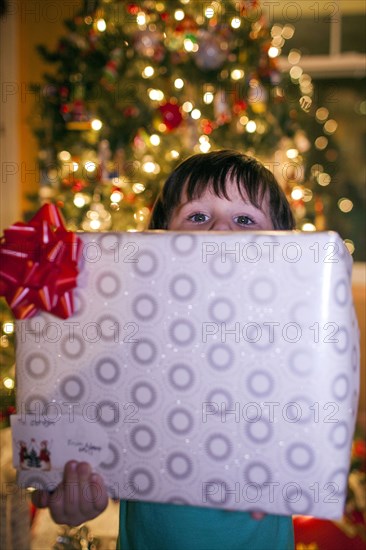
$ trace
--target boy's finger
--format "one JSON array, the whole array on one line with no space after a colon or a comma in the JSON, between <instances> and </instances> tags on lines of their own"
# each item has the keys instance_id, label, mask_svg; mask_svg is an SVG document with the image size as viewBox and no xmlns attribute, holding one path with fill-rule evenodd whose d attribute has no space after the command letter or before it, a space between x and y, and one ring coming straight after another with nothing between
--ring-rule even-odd
<instances>
[{"instance_id":1,"label":"boy's finger","mask_svg":"<svg viewBox=\"0 0 366 550\"><path fill-rule=\"evenodd\" d=\"M67 482L71 476L73 478L77 470L78 462L75 460L70 460L65 464L63 476L63 482Z\"/></svg>"},{"instance_id":2,"label":"boy's finger","mask_svg":"<svg viewBox=\"0 0 366 550\"><path fill-rule=\"evenodd\" d=\"M71 518L78 513L79 509L79 490L78 467L78 462L74 461L69 461L65 466L64 473L64 477L62 485L63 491L62 506L63 504L63 514L67 517Z\"/></svg>"},{"instance_id":3,"label":"boy's finger","mask_svg":"<svg viewBox=\"0 0 366 550\"><path fill-rule=\"evenodd\" d=\"M104 483L100 475L93 473L90 477L90 486L93 504L94 509L100 513L105 509L108 503L108 496L105 488Z\"/></svg>"},{"instance_id":4,"label":"boy's finger","mask_svg":"<svg viewBox=\"0 0 366 550\"><path fill-rule=\"evenodd\" d=\"M66 523L65 518L65 514L64 510L66 506L64 502L65 498L64 486L64 482L61 482L56 488L48 497L48 504L50 512L52 517L56 523Z\"/></svg>"},{"instance_id":5,"label":"boy's finger","mask_svg":"<svg viewBox=\"0 0 366 550\"><path fill-rule=\"evenodd\" d=\"M93 508L93 495L91 491L90 483L90 479L92 472L92 470L89 464L84 462L80 462L77 467L78 480L79 484L78 490L79 494L79 501L80 511L84 514L88 514Z\"/></svg>"},{"instance_id":6,"label":"boy's finger","mask_svg":"<svg viewBox=\"0 0 366 550\"><path fill-rule=\"evenodd\" d=\"M49 494L47 491L39 490L35 490L31 495L32 504L38 508L44 508L48 506L49 502Z\"/></svg>"}]
</instances>

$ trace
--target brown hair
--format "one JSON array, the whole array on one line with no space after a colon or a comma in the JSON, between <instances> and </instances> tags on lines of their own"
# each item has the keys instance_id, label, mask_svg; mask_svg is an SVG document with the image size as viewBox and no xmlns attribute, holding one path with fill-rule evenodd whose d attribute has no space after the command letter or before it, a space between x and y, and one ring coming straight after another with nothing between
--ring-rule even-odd
<instances>
[{"instance_id":1,"label":"brown hair","mask_svg":"<svg viewBox=\"0 0 366 550\"><path fill-rule=\"evenodd\" d=\"M199 198L208 187L218 196L228 198L226 187L228 180L236 181L237 187L241 195L245 192L252 204L260 209L263 198L268 192L270 216L274 229L288 230L295 228L295 222L287 198L272 173L256 159L236 151L228 150L222 150L203 154L196 154L183 161L171 174L166 181L154 205L149 222L149 229L167 229L174 209L180 204L183 190L185 188L188 200Z\"/></svg>"}]
</instances>

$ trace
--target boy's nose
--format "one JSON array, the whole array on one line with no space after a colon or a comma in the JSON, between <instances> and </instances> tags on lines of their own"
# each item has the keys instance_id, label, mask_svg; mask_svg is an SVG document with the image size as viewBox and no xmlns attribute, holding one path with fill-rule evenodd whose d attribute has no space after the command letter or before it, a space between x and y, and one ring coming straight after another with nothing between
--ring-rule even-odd
<instances>
[{"instance_id":1,"label":"boy's nose","mask_svg":"<svg viewBox=\"0 0 366 550\"><path fill-rule=\"evenodd\" d=\"M230 223L228 220L222 219L216 219L218 220L214 220L213 224L211 225L210 230L221 231L225 231L230 230Z\"/></svg>"}]
</instances>

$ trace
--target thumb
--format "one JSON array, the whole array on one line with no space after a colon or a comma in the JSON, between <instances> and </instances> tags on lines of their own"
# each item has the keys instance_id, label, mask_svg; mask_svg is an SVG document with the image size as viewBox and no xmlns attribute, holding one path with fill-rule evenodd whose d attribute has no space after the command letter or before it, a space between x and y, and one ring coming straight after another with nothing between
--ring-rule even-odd
<instances>
[{"instance_id":1,"label":"thumb","mask_svg":"<svg viewBox=\"0 0 366 550\"><path fill-rule=\"evenodd\" d=\"M31 497L33 505L37 507L38 508L44 508L48 506L49 504L49 495L48 491L41 490L37 490L32 493Z\"/></svg>"}]
</instances>

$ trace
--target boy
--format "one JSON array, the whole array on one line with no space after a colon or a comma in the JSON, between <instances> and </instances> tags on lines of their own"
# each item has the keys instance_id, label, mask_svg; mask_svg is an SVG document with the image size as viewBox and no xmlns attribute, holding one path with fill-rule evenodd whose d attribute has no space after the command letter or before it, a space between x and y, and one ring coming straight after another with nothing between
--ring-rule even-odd
<instances>
[{"instance_id":1,"label":"boy","mask_svg":"<svg viewBox=\"0 0 366 550\"><path fill-rule=\"evenodd\" d=\"M222 150L190 157L174 170L167 180L153 208L149 229L164 229L178 231L224 231L294 229L294 220L286 198L271 172L255 159L234 151ZM290 517L236 512L188 506L129 501L121 501L119 545L121 549L140 550L285 550L293 548L292 521ZM54 494L37 491L33 499L37 507L49 506L52 517L58 523L78 525L99 515L107 507L108 497L101 477L93 472L88 464L71 461L65 466L64 479Z\"/></svg>"}]
</instances>

